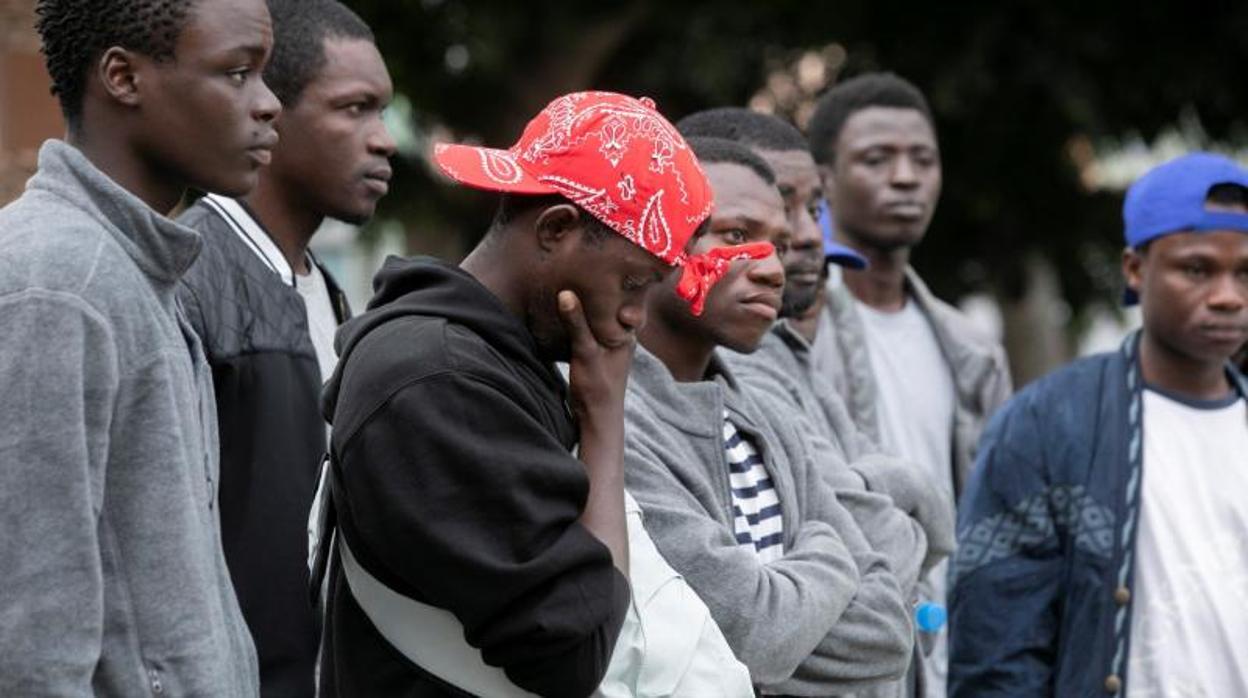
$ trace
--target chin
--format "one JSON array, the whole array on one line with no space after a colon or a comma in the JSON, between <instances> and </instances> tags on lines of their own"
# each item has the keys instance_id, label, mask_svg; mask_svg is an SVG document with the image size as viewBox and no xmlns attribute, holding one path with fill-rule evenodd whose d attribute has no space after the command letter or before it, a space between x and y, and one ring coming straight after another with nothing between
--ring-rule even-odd
<instances>
[{"instance_id":1,"label":"chin","mask_svg":"<svg viewBox=\"0 0 1248 698\"><path fill-rule=\"evenodd\" d=\"M375 211L375 205L373 205L352 210L342 210L326 213L327 217L355 226L360 226L365 224L372 218Z\"/></svg>"},{"instance_id":2,"label":"chin","mask_svg":"<svg viewBox=\"0 0 1248 698\"><path fill-rule=\"evenodd\" d=\"M193 185L197 188L209 192L233 198L237 198L245 196L253 191L259 182L259 171L252 171L230 178L224 178L208 183Z\"/></svg>"},{"instance_id":3,"label":"chin","mask_svg":"<svg viewBox=\"0 0 1248 698\"><path fill-rule=\"evenodd\" d=\"M741 354L752 354L758 349L766 332L762 332L752 335L745 336L725 337L721 338L718 344L722 347Z\"/></svg>"}]
</instances>

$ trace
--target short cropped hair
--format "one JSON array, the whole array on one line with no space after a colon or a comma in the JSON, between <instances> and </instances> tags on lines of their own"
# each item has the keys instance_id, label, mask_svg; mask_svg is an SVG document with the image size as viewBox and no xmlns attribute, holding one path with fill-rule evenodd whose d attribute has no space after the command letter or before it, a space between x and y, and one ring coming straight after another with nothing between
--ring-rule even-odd
<instances>
[{"instance_id":1,"label":"short cropped hair","mask_svg":"<svg viewBox=\"0 0 1248 698\"><path fill-rule=\"evenodd\" d=\"M711 137L689 137L687 142L702 165L717 163L731 163L744 166L753 171L769 185L774 185L776 181L774 170L759 156L742 144L728 139Z\"/></svg>"},{"instance_id":2,"label":"short cropped hair","mask_svg":"<svg viewBox=\"0 0 1248 698\"><path fill-rule=\"evenodd\" d=\"M36 0L36 28L40 36L47 69L52 82L51 92L58 98L63 115L71 128L79 125L90 67L109 49L115 46L140 53L157 60L173 59L177 41L198 0Z\"/></svg>"},{"instance_id":3,"label":"short cropped hair","mask_svg":"<svg viewBox=\"0 0 1248 698\"><path fill-rule=\"evenodd\" d=\"M685 117L675 124L677 128L686 138L697 137L715 137L737 142L751 148L773 151L805 151L808 146L807 140L796 127L780 118L739 107L720 107L697 112Z\"/></svg>"},{"instance_id":4,"label":"short cropped hair","mask_svg":"<svg viewBox=\"0 0 1248 698\"><path fill-rule=\"evenodd\" d=\"M832 164L835 159L835 146L845 123L854 113L870 107L885 107L917 110L935 130L935 125L929 105L922 93L915 85L891 72L864 74L837 84L819 98L808 125L808 142L813 157L818 164Z\"/></svg>"},{"instance_id":5,"label":"short cropped hair","mask_svg":"<svg viewBox=\"0 0 1248 698\"><path fill-rule=\"evenodd\" d=\"M297 103L307 86L326 65L325 42L329 39L357 39L375 43L374 33L357 14L337 0L267 0L274 31L274 48L263 75L265 82L284 106L289 107Z\"/></svg>"}]
</instances>

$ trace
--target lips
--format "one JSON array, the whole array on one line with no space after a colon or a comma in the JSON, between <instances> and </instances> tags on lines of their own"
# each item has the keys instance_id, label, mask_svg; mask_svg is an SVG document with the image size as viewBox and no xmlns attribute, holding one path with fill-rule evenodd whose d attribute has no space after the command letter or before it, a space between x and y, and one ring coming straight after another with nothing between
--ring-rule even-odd
<instances>
[{"instance_id":1,"label":"lips","mask_svg":"<svg viewBox=\"0 0 1248 698\"><path fill-rule=\"evenodd\" d=\"M247 150L249 157L258 164L262 166L266 166L270 164L272 159L272 151L279 141L279 137L276 131L267 131L258 138L254 144L250 146Z\"/></svg>"},{"instance_id":2,"label":"lips","mask_svg":"<svg viewBox=\"0 0 1248 698\"><path fill-rule=\"evenodd\" d=\"M1198 326L1200 334L1213 341L1221 344L1240 345L1248 339L1248 326L1234 325L1209 324Z\"/></svg>"},{"instance_id":3,"label":"lips","mask_svg":"<svg viewBox=\"0 0 1248 698\"><path fill-rule=\"evenodd\" d=\"M925 207L921 202L913 201L896 201L892 202L887 202L882 205L882 209L890 216L898 218L912 219L921 218L925 211Z\"/></svg>"},{"instance_id":4,"label":"lips","mask_svg":"<svg viewBox=\"0 0 1248 698\"><path fill-rule=\"evenodd\" d=\"M362 176L367 186L382 195L387 194L389 187L389 183L392 177L392 169L388 166L383 166L368 171Z\"/></svg>"},{"instance_id":5,"label":"lips","mask_svg":"<svg viewBox=\"0 0 1248 698\"><path fill-rule=\"evenodd\" d=\"M782 298L779 292L765 292L747 296L739 302L750 312L764 317L773 321L778 317Z\"/></svg>"}]
</instances>

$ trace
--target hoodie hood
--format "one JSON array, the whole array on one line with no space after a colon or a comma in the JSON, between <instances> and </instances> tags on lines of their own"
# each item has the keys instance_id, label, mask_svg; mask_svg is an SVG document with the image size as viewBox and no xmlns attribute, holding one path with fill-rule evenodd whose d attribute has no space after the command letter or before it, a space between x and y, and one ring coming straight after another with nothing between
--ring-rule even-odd
<instances>
[{"instance_id":1,"label":"hoodie hood","mask_svg":"<svg viewBox=\"0 0 1248 698\"><path fill-rule=\"evenodd\" d=\"M389 256L373 280L374 295L364 313L343 324L336 333L335 346L339 359L335 372L326 385L322 398L322 415L331 423L337 403L342 373L355 347L373 330L390 321L410 316L434 317L467 328L481 337L510 360L527 365L538 375L549 381L552 388L561 393L567 389L552 364L540 358L535 340L522 321L504 305L502 301L471 275L458 267L432 257L404 258Z\"/></svg>"}]
</instances>

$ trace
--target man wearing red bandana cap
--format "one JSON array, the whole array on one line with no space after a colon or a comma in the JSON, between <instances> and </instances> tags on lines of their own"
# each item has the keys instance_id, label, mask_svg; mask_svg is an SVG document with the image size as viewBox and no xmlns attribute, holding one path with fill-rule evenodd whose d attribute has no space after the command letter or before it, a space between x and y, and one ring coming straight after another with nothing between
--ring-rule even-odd
<instances>
[{"instance_id":1,"label":"man wearing red bandana cap","mask_svg":"<svg viewBox=\"0 0 1248 698\"><path fill-rule=\"evenodd\" d=\"M629 606L629 544L623 484L623 401L636 333L643 326L648 293L687 261L685 247L712 209L710 186L683 138L649 101L611 93L587 92L558 97L529 123L516 145L504 150L454 145L438 145L434 159L446 175L460 183L502 194L496 218L481 242L458 267L429 258L389 259L377 276L368 312L343 326L336 339L341 361L322 398L325 415L333 424L320 552L313 562L314 577L330 558L321 689L326 695L588 695L600 685ZM715 262L691 262L686 296L697 304L715 277ZM571 366L567 384L553 366L560 360Z\"/></svg>"},{"instance_id":2,"label":"man wearing red bandana cap","mask_svg":"<svg viewBox=\"0 0 1248 698\"><path fill-rule=\"evenodd\" d=\"M851 695L901 677L907 668L913 643L907 603L886 559L874 551L816 462L808 435L795 429L791 408L741 386L718 352L721 347L744 353L755 350L778 317L786 277L781 259L793 234L773 171L764 160L740 144L717 138L690 139L714 189L716 201L708 230L691 241L689 267L718 270L723 279L703 296L703 314L692 313L680 291L686 278L663 286L652 300L627 388L625 457L627 486L645 513L647 529L661 553L705 602L736 656L747 666L761 694Z\"/></svg>"}]
</instances>

